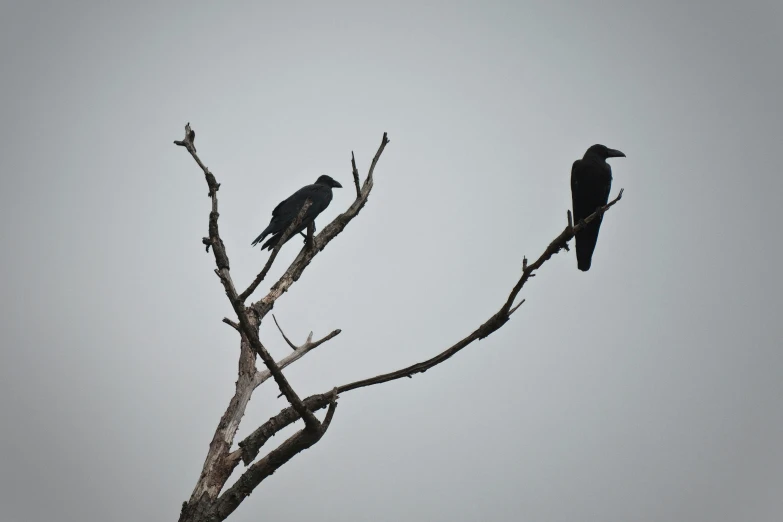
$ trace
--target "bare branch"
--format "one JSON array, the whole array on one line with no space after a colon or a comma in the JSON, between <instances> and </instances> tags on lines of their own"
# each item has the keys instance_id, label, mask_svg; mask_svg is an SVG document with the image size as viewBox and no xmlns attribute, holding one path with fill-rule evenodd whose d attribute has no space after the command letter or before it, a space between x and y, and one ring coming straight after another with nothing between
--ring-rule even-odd
<instances>
[{"instance_id":1,"label":"bare branch","mask_svg":"<svg viewBox=\"0 0 783 522\"><path fill-rule=\"evenodd\" d=\"M509 316L513 314L525 301L525 299L522 299L517 305L510 309L508 314Z\"/></svg>"},{"instance_id":2,"label":"bare branch","mask_svg":"<svg viewBox=\"0 0 783 522\"><path fill-rule=\"evenodd\" d=\"M303 249L294 260L286 271L272 287L266 296L250 306L261 321L272 309L276 300L296 282L314 257L328 245L348 224L352 219L356 217L367 201L373 185L373 172L378 161L389 140L385 132L381 144L373 160L367 176L361 189L360 194L346 211L338 216L317 235L313 239L313 249Z\"/></svg>"},{"instance_id":3,"label":"bare branch","mask_svg":"<svg viewBox=\"0 0 783 522\"><path fill-rule=\"evenodd\" d=\"M332 397L327 412L323 421L321 427L322 434L326 432L331 423L336 409L337 403L338 394L336 389L332 389Z\"/></svg>"},{"instance_id":4,"label":"bare branch","mask_svg":"<svg viewBox=\"0 0 783 522\"><path fill-rule=\"evenodd\" d=\"M238 444L239 447L242 452L242 459L246 466L251 464L258 454L259 450L270 438L283 429L297 421L299 417L295 410L290 407L286 407L278 414L268 420ZM325 407L335 398L336 391L311 396L304 400L307 407L312 411L316 411Z\"/></svg>"},{"instance_id":5,"label":"bare branch","mask_svg":"<svg viewBox=\"0 0 783 522\"><path fill-rule=\"evenodd\" d=\"M282 330L273 313L274 322L286 342L294 351L294 352L282 360L279 364L281 369L300 358L313 349L341 333L340 329L335 330L323 338L315 342L312 342L313 331L310 332L304 345L298 347L291 342ZM256 381L259 385L270 377L269 372L258 372ZM282 397L282 392L278 397Z\"/></svg>"},{"instance_id":6,"label":"bare branch","mask_svg":"<svg viewBox=\"0 0 783 522\"><path fill-rule=\"evenodd\" d=\"M293 344L283 331L273 313L273 319L277 327L287 344L294 350L304 350L308 351L331 339L342 332L340 329L335 330L323 338L315 342L312 342L313 331L310 332L305 343L301 346L297 346Z\"/></svg>"},{"instance_id":7,"label":"bare branch","mask_svg":"<svg viewBox=\"0 0 783 522\"><path fill-rule=\"evenodd\" d=\"M523 271L522 276L511 292L505 304L501 309L500 313L507 314L511 307L516 297L529 278L534 276L533 272L539 268L556 253L567 247L567 243L580 231L599 216L603 215L606 211L618 202L622 198L623 192L622 188L617 197L606 205L598 208L590 215L575 226L567 226L560 235L553 240L544 252L532 265L528 265Z\"/></svg>"},{"instance_id":8,"label":"bare branch","mask_svg":"<svg viewBox=\"0 0 783 522\"><path fill-rule=\"evenodd\" d=\"M227 324L233 328L238 331L240 331L240 329L239 325L235 322L226 317L225 316L222 320L223 323Z\"/></svg>"},{"instance_id":9,"label":"bare branch","mask_svg":"<svg viewBox=\"0 0 783 522\"><path fill-rule=\"evenodd\" d=\"M298 347L291 342L285 334L281 328L274 314L273 315L273 319L276 325L282 336L288 345L294 350L295 350L300 347ZM312 331L311 331L308 337L308 341L311 340L312 336Z\"/></svg>"},{"instance_id":10,"label":"bare branch","mask_svg":"<svg viewBox=\"0 0 783 522\"><path fill-rule=\"evenodd\" d=\"M320 430L312 430L304 429L299 431L284 442L277 448L253 465L229 488L218 498L214 505L214 516L211 520L221 521L228 517L252 492L262 481L268 477L297 454L315 444L321 437Z\"/></svg>"},{"instance_id":11,"label":"bare branch","mask_svg":"<svg viewBox=\"0 0 783 522\"><path fill-rule=\"evenodd\" d=\"M214 508L214 514L217 520L223 520L231 514L241 503L262 481L268 477L297 454L318 442L326 432L330 424L337 405L336 395L333 391L328 402L329 409L323 422L317 430L302 429L284 442L277 448L248 468L236 482L218 498Z\"/></svg>"},{"instance_id":12,"label":"bare branch","mask_svg":"<svg viewBox=\"0 0 783 522\"><path fill-rule=\"evenodd\" d=\"M173 142L180 146L184 146L202 170L205 176L209 191L208 195L211 199L212 206L209 218L209 236L201 240L207 247L207 252L212 247L217 267L217 273L230 300L236 297L236 291L229 273L229 260L219 234L218 223L218 207L217 192L220 187L214 176L198 157L194 144L195 133L188 123L185 128L186 132L185 140Z\"/></svg>"},{"instance_id":13,"label":"bare branch","mask_svg":"<svg viewBox=\"0 0 783 522\"><path fill-rule=\"evenodd\" d=\"M338 329L332 332L320 340L312 343L307 343L297 348L287 356L280 360L277 364L281 370L298 360L317 347L339 334L342 331ZM254 381L254 386L257 387L270 378L273 375L267 370L257 372Z\"/></svg>"},{"instance_id":14,"label":"bare branch","mask_svg":"<svg viewBox=\"0 0 783 522\"><path fill-rule=\"evenodd\" d=\"M373 178L374 170L376 166L385 147L390 141L387 136L387 132L384 132L381 145L372 160L371 165L369 169L367 177L364 183L363 190L368 186L371 188L373 184Z\"/></svg>"},{"instance_id":15,"label":"bare branch","mask_svg":"<svg viewBox=\"0 0 783 522\"><path fill-rule=\"evenodd\" d=\"M375 385L422 373L448 359L473 342L487 337L502 327L508 320L511 314L524 303L524 299L512 309L513 302L529 278L533 276L533 272L539 268L556 253L578 232L599 215L604 213L621 199L622 189L617 197L606 205L599 208L576 226L566 229L553 240L541 256L533 263L528 266L527 259L523 258L523 274L498 312L467 336L436 356L421 362L396 371L336 387L335 389L338 394L364 387ZM246 463L251 462L261 446L273 435L297 420L297 413L290 407L284 409L276 416L265 423L239 444L243 451L243 459ZM327 406L330 394L320 394L309 397L304 401L312 412Z\"/></svg>"},{"instance_id":16,"label":"bare branch","mask_svg":"<svg viewBox=\"0 0 783 522\"><path fill-rule=\"evenodd\" d=\"M355 160L354 152L352 151L351 155L352 171L357 197L357 198L361 198L361 192L359 176L358 171Z\"/></svg>"},{"instance_id":17,"label":"bare branch","mask_svg":"<svg viewBox=\"0 0 783 522\"><path fill-rule=\"evenodd\" d=\"M306 199L298 215L285 231L274 248L267 262L262 270L248 288L239 296L239 300L243 302L253 293L266 276L279 252L283 246L301 223L307 211L312 204L311 199Z\"/></svg>"},{"instance_id":18,"label":"bare branch","mask_svg":"<svg viewBox=\"0 0 783 522\"><path fill-rule=\"evenodd\" d=\"M175 140L174 143L179 146L183 146L189 149L191 149L195 154L196 150L194 143L195 137L195 132L191 128L189 122L185 125L185 136L184 140Z\"/></svg>"},{"instance_id":19,"label":"bare branch","mask_svg":"<svg viewBox=\"0 0 783 522\"><path fill-rule=\"evenodd\" d=\"M570 230L574 229L573 228L572 217L571 210L567 210L567 228ZM570 251L569 247L567 243L566 242L563 246L563 247L566 251Z\"/></svg>"}]
</instances>

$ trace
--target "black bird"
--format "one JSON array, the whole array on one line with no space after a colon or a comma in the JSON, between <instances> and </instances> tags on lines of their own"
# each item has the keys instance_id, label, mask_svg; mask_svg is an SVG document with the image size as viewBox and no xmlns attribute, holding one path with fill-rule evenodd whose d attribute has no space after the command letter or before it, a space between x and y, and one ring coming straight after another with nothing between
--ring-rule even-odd
<instances>
[{"instance_id":1,"label":"black bird","mask_svg":"<svg viewBox=\"0 0 783 522\"><path fill-rule=\"evenodd\" d=\"M326 209L332 200L332 188L342 188L341 184L327 175L321 175L314 184L303 187L276 206L272 213L272 218L269 224L259 236L252 243L253 247L271 233L271 238L264 243L261 248L272 250L277 244L286 230L296 218L305 202L308 198L312 202L300 224L293 232L288 239L306 229L322 211Z\"/></svg>"},{"instance_id":2,"label":"black bird","mask_svg":"<svg viewBox=\"0 0 783 522\"><path fill-rule=\"evenodd\" d=\"M613 157L626 157L621 151L609 148L603 145L597 144L588 148L582 159L576 160L573 164L571 174L571 185L574 220L574 224L589 216L598 208L607 204L612 180L611 168L605 159ZM600 216L575 235L575 239L578 268L582 271L589 271L591 264L591 260L596 244L601 223L603 217Z\"/></svg>"}]
</instances>

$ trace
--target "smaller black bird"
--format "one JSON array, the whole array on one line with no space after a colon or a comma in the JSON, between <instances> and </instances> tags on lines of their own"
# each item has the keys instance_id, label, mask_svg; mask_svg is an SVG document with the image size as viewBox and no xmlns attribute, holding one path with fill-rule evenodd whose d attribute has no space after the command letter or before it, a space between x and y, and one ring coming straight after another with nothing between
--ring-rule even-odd
<instances>
[{"instance_id":1,"label":"smaller black bird","mask_svg":"<svg viewBox=\"0 0 783 522\"><path fill-rule=\"evenodd\" d=\"M574 220L574 224L594 213L597 208L607 204L612 182L611 166L605 160L612 157L626 157L621 151L609 148L603 145L597 144L588 148L582 159L576 160L573 164L571 174L571 185ZM596 245L602 217L600 216L575 235L576 253L579 271L588 271L591 266L591 259Z\"/></svg>"},{"instance_id":2,"label":"smaller black bird","mask_svg":"<svg viewBox=\"0 0 783 522\"><path fill-rule=\"evenodd\" d=\"M276 206L272 213L272 218L269 224L259 236L252 243L253 247L271 233L271 238L264 243L261 248L271 250L276 247L283 234L296 218L308 198L312 202L300 224L293 232L288 239L305 230L323 210L327 208L332 199L332 188L342 188L341 184L327 175L321 175L314 184L303 187Z\"/></svg>"}]
</instances>

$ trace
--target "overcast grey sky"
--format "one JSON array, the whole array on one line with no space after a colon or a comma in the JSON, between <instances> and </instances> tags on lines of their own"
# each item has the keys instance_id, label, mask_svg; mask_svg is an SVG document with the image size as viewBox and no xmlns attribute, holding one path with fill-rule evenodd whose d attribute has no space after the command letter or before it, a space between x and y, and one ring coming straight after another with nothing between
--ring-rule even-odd
<instances>
[{"instance_id":1,"label":"overcast grey sky","mask_svg":"<svg viewBox=\"0 0 783 522\"><path fill-rule=\"evenodd\" d=\"M0 8L0 167L5 198L0 207L3 305L0 362L0 517L1 522L175 520L196 481L214 428L232 393L236 376L237 334L219 321L231 311L203 247L209 207L203 176L185 151L171 144L192 121L200 155L221 181L221 225L236 282L243 287L267 258L248 244L268 222L273 205L324 172L345 184L318 222L320 229L351 202L350 151L364 173L384 131L392 138L376 172L376 186L367 206L278 303L274 312L295 342L339 328L344 332L286 371L301 396L428 358L468 333L497 309L520 274L522 256L536 257L565 225L571 164L594 142L621 149L628 157L614 160L614 193L624 186L626 196L605 219L590 272L578 272L573 252L554 257L524 291L526 303L501 331L422 376L343 395L329 434L270 478L231 516L230 521L477 521L778 521L783 510L783 373L779 228L776 224L783 185L778 157L783 143L783 2L308 2L4 2ZM286 405L272 385L257 391L240 429L240 438ZM278 358L289 351L272 325L264 323L261 338ZM299 248L285 247L271 276L278 276Z\"/></svg>"}]
</instances>

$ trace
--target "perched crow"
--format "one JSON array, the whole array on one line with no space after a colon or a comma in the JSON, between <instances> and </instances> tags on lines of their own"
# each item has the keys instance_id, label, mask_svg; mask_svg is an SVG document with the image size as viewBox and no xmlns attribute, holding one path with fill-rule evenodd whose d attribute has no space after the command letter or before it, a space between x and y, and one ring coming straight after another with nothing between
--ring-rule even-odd
<instances>
[{"instance_id":1,"label":"perched crow","mask_svg":"<svg viewBox=\"0 0 783 522\"><path fill-rule=\"evenodd\" d=\"M272 218L269 224L259 236L252 243L253 247L271 233L271 238L262 245L262 249L272 250L278 243L285 231L297 217L306 200L310 199L312 203L306 212L301 224L294 230L289 239L307 228L323 210L327 208L332 199L332 188L342 188L341 184L327 175L321 175L314 184L303 187L288 198L276 206L272 213Z\"/></svg>"},{"instance_id":2,"label":"perched crow","mask_svg":"<svg viewBox=\"0 0 783 522\"><path fill-rule=\"evenodd\" d=\"M588 148L582 159L576 160L573 164L571 174L571 185L574 220L575 224L590 215L598 208L607 204L612 181L611 168L605 159L613 157L626 157L621 151L608 148L603 145L597 144ZM596 244L601 223L603 216L599 216L576 235L575 239L578 268L582 271L589 271L591 264L591 260Z\"/></svg>"}]
</instances>

